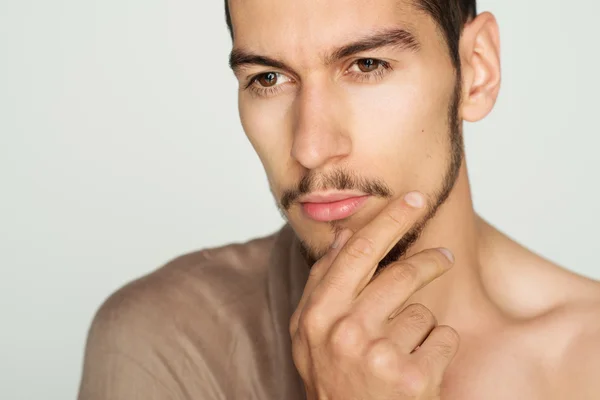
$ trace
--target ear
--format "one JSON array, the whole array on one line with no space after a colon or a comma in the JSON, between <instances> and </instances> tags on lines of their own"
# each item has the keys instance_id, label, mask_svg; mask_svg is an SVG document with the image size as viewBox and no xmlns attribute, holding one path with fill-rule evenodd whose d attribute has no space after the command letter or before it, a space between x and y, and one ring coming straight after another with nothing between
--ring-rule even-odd
<instances>
[{"instance_id":1,"label":"ear","mask_svg":"<svg viewBox=\"0 0 600 400\"><path fill-rule=\"evenodd\" d=\"M481 120L493 109L499 92L501 78L499 29L495 18L490 12L484 12L466 24L461 37L459 52L461 61L462 77L462 95L461 116L465 121L473 122Z\"/></svg>"}]
</instances>

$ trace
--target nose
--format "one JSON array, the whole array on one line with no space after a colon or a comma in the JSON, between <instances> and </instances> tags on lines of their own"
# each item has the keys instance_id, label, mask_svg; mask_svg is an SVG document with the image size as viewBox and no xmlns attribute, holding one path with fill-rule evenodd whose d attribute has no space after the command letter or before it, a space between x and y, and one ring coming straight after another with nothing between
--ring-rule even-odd
<instances>
[{"instance_id":1,"label":"nose","mask_svg":"<svg viewBox=\"0 0 600 400\"><path fill-rule=\"evenodd\" d=\"M306 86L302 88L295 100L293 131L294 135L291 153L292 157L304 167L310 170L316 169L343 158L350 154L352 148L350 137L344 129L344 117L343 106L339 99L335 99L335 94L324 85L314 85L310 87Z\"/></svg>"}]
</instances>

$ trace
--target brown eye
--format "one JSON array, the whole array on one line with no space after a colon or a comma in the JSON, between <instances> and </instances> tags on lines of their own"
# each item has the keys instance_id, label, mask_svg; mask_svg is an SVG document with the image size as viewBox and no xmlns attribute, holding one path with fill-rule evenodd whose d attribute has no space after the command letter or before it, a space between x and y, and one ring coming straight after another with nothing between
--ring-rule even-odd
<instances>
[{"instance_id":1,"label":"brown eye","mask_svg":"<svg viewBox=\"0 0 600 400\"><path fill-rule=\"evenodd\" d=\"M381 63L377 60L373 59L368 58L370 59L362 59L358 61L357 60L357 65L360 70L365 73L372 72L376 70L377 70Z\"/></svg>"},{"instance_id":2,"label":"brown eye","mask_svg":"<svg viewBox=\"0 0 600 400\"><path fill-rule=\"evenodd\" d=\"M261 86L266 87L270 87L274 86L277 82L277 74L273 72L267 72L269 73L262 74L257 80L260 84Z\"/></svg>"}]
</instances>

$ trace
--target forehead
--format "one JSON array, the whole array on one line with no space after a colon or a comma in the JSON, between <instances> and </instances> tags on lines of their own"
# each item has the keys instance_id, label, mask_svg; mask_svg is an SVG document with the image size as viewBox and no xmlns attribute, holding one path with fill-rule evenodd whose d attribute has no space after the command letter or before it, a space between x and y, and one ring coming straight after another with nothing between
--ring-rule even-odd
<instances>
[{"instance_id":1,"label":"forehead","mask_svg":"<svg viewBox=\"0 0 600 400\"><path fill-rule=\"evenodd\" d=\"M241 48L262 54L275 55L286 55L294 58L300 63L302 58L309 62L308 58L371 32L387 28L403 28L414 34L417 38L437 35L437 30L431 18L413 4L413 0L229 0L234 37L234 48Z\"/></svg>"}]
</instances>

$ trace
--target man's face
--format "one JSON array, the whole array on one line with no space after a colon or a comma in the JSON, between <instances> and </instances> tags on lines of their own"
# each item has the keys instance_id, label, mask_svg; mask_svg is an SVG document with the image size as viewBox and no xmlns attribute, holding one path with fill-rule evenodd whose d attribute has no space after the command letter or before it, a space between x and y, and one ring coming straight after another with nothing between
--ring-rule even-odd
<instances>
[{"instance_id":1,"label":"man's face","mask_svg":"<svg viewBox=\"0 0 600 400\"><path fill-rule=\"evenodd\" d=\"M456 178L462 155L458 117L459 88L446 43L431 17L409 4L408 0L365 1L361 0L229 0L234 33L234 70L240 83L239 108L243 128L261 160L267 174L271 190L282 212L303 243L310 262L322 256L334 239L336 230L347 227L355 231L367 223L392 200L416 189L429 196L430 218L440 203L444 201ZM397 245L386 263L402 255L418 234L419 227Z\"/></svg>"}]
</instances>

